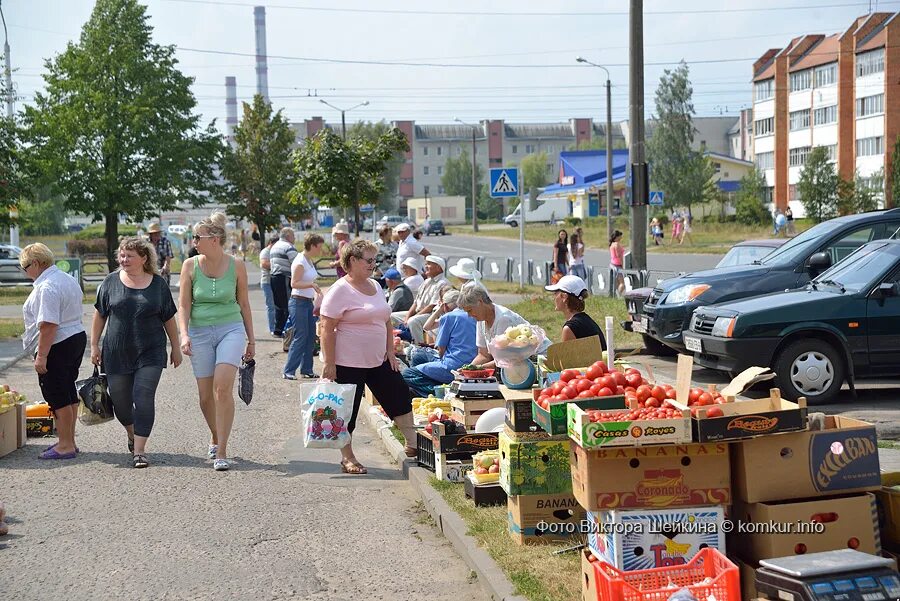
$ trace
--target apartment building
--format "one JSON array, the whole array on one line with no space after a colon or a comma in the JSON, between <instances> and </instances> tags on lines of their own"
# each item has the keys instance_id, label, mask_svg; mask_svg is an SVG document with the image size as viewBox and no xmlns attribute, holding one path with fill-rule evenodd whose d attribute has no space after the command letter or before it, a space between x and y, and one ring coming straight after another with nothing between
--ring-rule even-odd
<instances>
[{"instance_id":1,"label":"apartment building","mask_svg":"<svg viewBox=\"0 0 900 601\"><path fill-rule=\"evenodd\" d=\"M791 202L795 212L800 200L796 186L811 148L824 147L842 179L853 179L857 175L867 182L883 170L884 189L878 191L884 206L893 206L889 168L893 144L900 132L900 20L895 13L874 13L856 19L845 31L829 35L811 34L795 38L784 48L767 50L753 65L753 160L766 178L768 199L782 210Z\"/></svg>"}]
</instances>

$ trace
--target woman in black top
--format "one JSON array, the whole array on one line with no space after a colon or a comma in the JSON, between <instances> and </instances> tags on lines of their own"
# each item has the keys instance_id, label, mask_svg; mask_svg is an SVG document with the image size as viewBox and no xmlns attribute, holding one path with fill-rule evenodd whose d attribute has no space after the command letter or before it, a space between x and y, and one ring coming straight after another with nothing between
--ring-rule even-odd
<instances>
[{"instance_id":1,"label":"woman in black top","mask_svg":"<svg viewBox=\"0 0 900 601\"><path fill-rule=\"evenodd\" d=\"M556 284L544 287L549 291L554 292L555 309L565 314L566 320L562 327L561 340L566 341L598 335L602 350L606 350L607 346L603 332L599 325L585 312L585 299L588 295L587 286L581 278L573 275L566 275Z\"/></svg>"},{"instance_id":2,"label":"woman in black top","mask_svg":"<svg viewBox=\"0 0 900 601\"><path fill-rule=\"evenodd\" d=\"M554 269L564 276L567 274L568 258L568 233L564 228L558 231L558 239L554 245L553 260Z\"/></svg>"}]
</instances>

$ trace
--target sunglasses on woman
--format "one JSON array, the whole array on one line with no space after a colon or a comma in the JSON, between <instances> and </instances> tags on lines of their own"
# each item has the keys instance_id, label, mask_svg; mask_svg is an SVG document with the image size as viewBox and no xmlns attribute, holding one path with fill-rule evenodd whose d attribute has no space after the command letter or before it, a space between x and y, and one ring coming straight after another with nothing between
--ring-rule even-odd
<instances>
[{"instance_id":1,"label":"sunglasses on woman","mask_svg":"<svg viewBox=\"0 0 900 601\"><path fill-rule=\"evenodd\" d=\"M369 265L374 265L376 261L376 258L368 258L368 259L361 257L355 257L359 260L363 261Z\"/></svg>"},{"instance_id":2,"label":"sunglasses on woman","mask_svg":"<svg viewBox=\"0 0 900 601\"><path fill-rule=\"evenodd\" d=\"M214 238L217 236L211 235L198 235L194 234L192 238L194 242L198 242L201 240L199 239L208 238Z\"/></svg>"}]
</instances>

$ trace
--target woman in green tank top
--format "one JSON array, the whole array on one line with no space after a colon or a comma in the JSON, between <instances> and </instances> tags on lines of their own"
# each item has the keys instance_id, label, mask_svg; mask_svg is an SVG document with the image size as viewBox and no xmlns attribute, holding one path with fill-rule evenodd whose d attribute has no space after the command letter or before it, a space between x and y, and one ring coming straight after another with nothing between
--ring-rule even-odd
<instances>
[{"instance_id":1,"label":"woman in green tank top","mask_svg":"<svg viewBox=\"0 0 900 601\"><path fill-rule=\"evenodd\" d=\"M242 358L249 360L255 356L255 342L249 297L246 266L224 252L226 215L218 212L194 225L194 243L200 254L183 264L180 281L179 312L182 352L190 357L199 392L201 410L211 432L211 440L207 452L208 459L214 460L214 470L228 471L227 446L234 419L234 397L233 392L235 377Z\"/></svg>"}]
</instances>

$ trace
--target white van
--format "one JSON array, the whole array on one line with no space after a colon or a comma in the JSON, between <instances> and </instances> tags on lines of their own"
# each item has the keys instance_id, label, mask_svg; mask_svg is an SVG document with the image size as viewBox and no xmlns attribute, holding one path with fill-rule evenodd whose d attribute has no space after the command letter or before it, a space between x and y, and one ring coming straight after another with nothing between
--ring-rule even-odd
<instances>
[{"instance_id":1,"label":"white van","mask_svg":"<svg viewBox=\"0 0 900 601\"><path fill-rule=\"evenodd\" d=\"M535 208L526 212L525 223L543 222L550 223L561 220L570 215L571 208L571 204L566 198L553 198L543 201L539 199L535 202L539 205ZM505 217L504 222L512 227L516 227L519 225L521 212L521 203L511 213Z\"/></svg>"}]
</instances>

